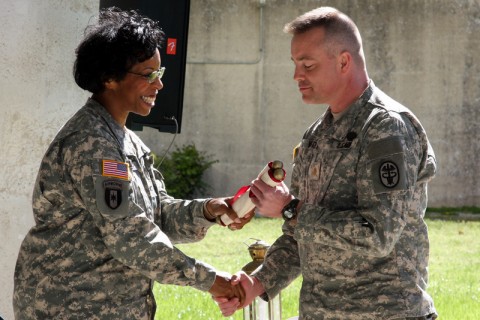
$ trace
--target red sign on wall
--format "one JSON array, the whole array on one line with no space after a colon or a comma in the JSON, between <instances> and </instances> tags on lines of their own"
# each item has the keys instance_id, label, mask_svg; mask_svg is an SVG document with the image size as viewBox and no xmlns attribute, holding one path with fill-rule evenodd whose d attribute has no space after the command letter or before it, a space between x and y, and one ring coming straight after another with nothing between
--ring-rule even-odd
<instances>
[{"instance_id":1,"label":"red sign on wall","mask_svg":"<svg viewBox=\"0 0 480 320\"><path fill-rule=\"evenodd\" d=\"M166 53L170 55L176 55L177 41L177 39L173 38L168 38L167 40L167 44Z\"/></svg>"}]
</instances>

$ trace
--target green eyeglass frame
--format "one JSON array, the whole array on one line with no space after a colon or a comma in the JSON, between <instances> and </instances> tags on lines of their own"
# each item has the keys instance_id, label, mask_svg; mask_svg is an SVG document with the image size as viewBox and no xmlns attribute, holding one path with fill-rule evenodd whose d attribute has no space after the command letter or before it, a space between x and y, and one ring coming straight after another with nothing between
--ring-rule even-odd
<instances>
[{"instance_id":1,"label":"green eyeglass frame","mask_svg":"<svg viewBox=\"0 0 480 320\"><path fill-rule=\"evenodd\" d=\"M154 82L157 78L161 80L163 76L166 68L164 67L162 67L157 70L152 72L149 74L142 74L129 71L126 73L129 73L135 75L140 76L147 80L150 84Z\"/></svg>"}]
</instances>

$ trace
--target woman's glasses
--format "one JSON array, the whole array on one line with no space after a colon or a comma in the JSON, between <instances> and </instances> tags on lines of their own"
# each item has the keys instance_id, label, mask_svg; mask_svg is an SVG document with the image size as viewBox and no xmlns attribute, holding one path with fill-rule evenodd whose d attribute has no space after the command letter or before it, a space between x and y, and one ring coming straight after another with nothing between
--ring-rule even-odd
<instances>
[{"instance_id":1,"label":"woman's glasses","mask_svg":"<svg viewBox=\"0 0 480 320\"><path fill-rule=\"evenodd\" d=\"M150 84L154 82L157 78L160 79L162 78L165 71L165 67L161 67L156 71L154 71L149 74L142 74L128 71L127 73L133 74L145 78Z\"/></svg>"}]
</instances>

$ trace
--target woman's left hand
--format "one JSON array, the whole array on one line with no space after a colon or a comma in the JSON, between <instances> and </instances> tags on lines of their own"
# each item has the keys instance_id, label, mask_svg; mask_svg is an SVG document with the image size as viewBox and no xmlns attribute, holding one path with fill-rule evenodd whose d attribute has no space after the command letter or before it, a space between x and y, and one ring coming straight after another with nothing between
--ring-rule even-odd
<instances>
[{"instance_id":1,"label":"woman's left hand","mask_svg":"<svg viewBox=\"0 0 480 320\"><path fill-rule=\"evenodd\" d=\"M224 225L221 221L220 217L226 213L233 222L227 226L232 230L238 230L242 229L244 225L251 221L254 216L254 209L248 212L244 217L240 218L231 207L229 204L234 197L226 197L224 198L214 198L210 200L206 203L205 210L205 217L210 220L216 219L217 223Z\"/></svg>"}]
</instances>

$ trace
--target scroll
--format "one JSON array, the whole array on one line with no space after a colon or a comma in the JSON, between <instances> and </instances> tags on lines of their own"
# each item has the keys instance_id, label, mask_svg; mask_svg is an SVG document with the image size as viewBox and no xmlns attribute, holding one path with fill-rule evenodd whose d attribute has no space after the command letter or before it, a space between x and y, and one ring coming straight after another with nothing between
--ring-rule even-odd
<instances>
[{"instance_id":1,"label":"scroll","mask_svg":"<svg viewBox=\"0 0 480 320\"><path fill-rule=\"evenodd\" d=\"M274 187L280 184L285 179L286 173L283 168L283 164L280 160L276 160L268 163L260 172L257 177L263 181L270 186ZM238 190L230 204L237 215L241 218L245 216L245 214L252 210L255 206L251 200L254 196L250 189L250 186L244 186ZM220 218L223 224L228 225L233 222L228 215L224 214Z\"/></svg>"}]
</instances>

